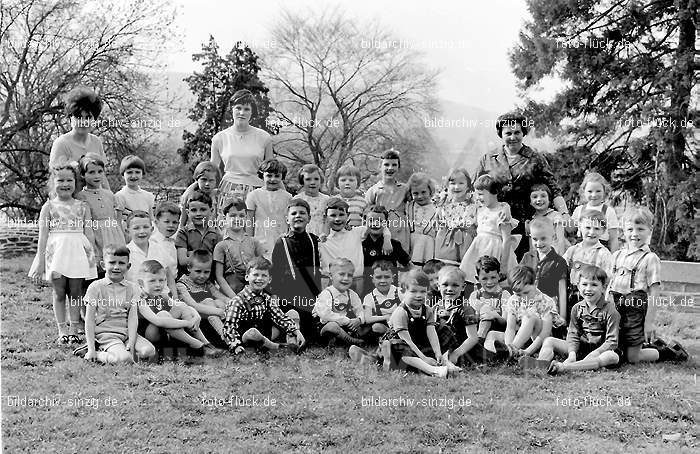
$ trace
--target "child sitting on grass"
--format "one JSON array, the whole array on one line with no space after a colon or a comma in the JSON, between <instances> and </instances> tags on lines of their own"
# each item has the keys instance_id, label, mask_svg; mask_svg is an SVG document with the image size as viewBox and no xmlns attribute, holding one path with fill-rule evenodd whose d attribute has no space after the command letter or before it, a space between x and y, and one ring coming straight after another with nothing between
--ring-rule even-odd
<instances>
[{"instance_id":1,"label":"child sitting on grass","mask_svg":"<svg viewBox=\"0 0 700 454\"><path fill-rule=\"evenodd\" d=\"M235 198L222 210L226 220L223 240L214 247L213 255L215 263L215 272L216 280L225 295L232 299L245 286L246 265L255 257L262 257L265 252L263 245L257 240L246 233L245 228L247 217L246 204L239 198Z\"/></svg>"},{"instance_id":2,"label":"child sitting on grass","mask_svg":"<svg viewBox=\"0 0 700 454\"><path fill-rule=\"evenodd\" d=\"M399 369L404 370L408 368L422 372L428 375L444 378L448 376L448 367L442 364L442 354L436 330L436 312L426 305L426 298L429 286L428 276L420 270L412 270L402 276L400 283L400 295L402 302L392 315L389 321L390 331L381 339L380 348L384 370Z\"/></svg>"},{"instance_id":3,"label":"child sitting on grass","mask_svg":"<svg viewBox=\"0 0 700 454\"><path fill-rule=\"evenodd\" d=\"M573 307L566 340L550 337L544 341L537 360L531 357L522 357L519 362L524 369L538 368L547 369L550 374L579 370L594 370L617 365L620 359L620 354L617 350L620 315L617 311L613 302L606 299L604 294L608 279L605 271L596 266L586 265L580 271L578 286L582 300ZM567 355L564 362L553 361L555 354Z\"/></svg>"},{"instance_id":4,"label":"child sitting on grass","mask_svg":"<svg viewBox=\"0 0 700 454\"><path fill-rule=\"evenodd\" d=\"M154 346L147 340L137 334L138 316L138 303L141 291L135 283L125 280L125 273L129 266L129 249L123 246L108 245L104 248L102 266L105 271L105 277L90 283L85 296L86 310L85 322L87 345L76 349L73 353L88 360L96 360L103 363L126 363L135 361L137 357L141 359L149 358L155 355Z\"/></svg>"},{"instance_id":5,"label":"child sitting on grass","mask_svg":"<svg viewBox=\"0 0 700 454\"><path fill-rule=\"evenodd\" d=\"M371 325L372 332L376 335L384 335L388 330L388 321L396 308L401 303L398 293L398 288L393 285L394 276L392 264L385 260L377 260L372 265L372 274L371 276L374 289L364 297L363 303L365 324Z\"/></svg>"},{"instance_id":6,"label":"child sitting on grass","mask_svg":"<svg viewBox=\"0 0 700 454\"><path fill-rule=\"evenodd\" d=\"M280 309L275 298L264 290L270 283L271 262L261 257L256 257L249 262L245 277L247 284L226 307L223 331L223 337L229 348L235 354L244 353L244 344L250 344L272 350L287 347L298 349L303 347L306 341L298 327L299 315L294 309L285 313ZM286 343L275 342L281 333L280 329L287 333Z\"/></svg>"},{"instance_id":7,"label":"child sitting on grass","mask_svg":"<svg viewBox=\"0 0 700 454\"><path fill-rule=\"evenodd\" d=\"M139 284L142 290L141 300L139 304L139 314L142 318L139 322L139 333L153 343L163 341L164 334L185 344L190 348L191 356L217 356L223 351L211 345L199 328L201 318L196 310L179 301L174 300L163 294L166 280L166 274L164 268L157 260L147 260L142 264L139 276Z\"/></svg>"},{"instance_id":8,"label":"child sitting on grass","mask_svg":"<svg viewBox=\"0 0 700 454\"><path fill-rule=\"evenodd\" d=\"M206 317L209 324L223 340L223 320L225 316L225 309L229 298L220 291L210 279L212 263L212 255L206 250L197 250L192 253L188 267L188 274L183 276L178 280L177 287L181 300L191 307L195 309L200 316Z\"/></svg>"},{"instance_id":9,"label":"child sitting on grass","mask_svg":"<svg viewBox=\"0 0 700 454\"><path fill-rule=\"evenodd\" d=\"M355 268L352 262L345 258L337 258L330 263L331 285L324 289L317 297L312 314L319 319L321 325L320 334L331 339L330 345L334 344L333 339L338 339L349 344L360 344L364 343L363 337L368 333L369 327L364 325L364 314L361 300L355 291L351 290Z\"/></svg>"},{"instance_id":10,"label":"child sitting on grass","mask_svg":"<svg viewBox=\"0 0 700 454\"><path fill-rule=\"evenodd\" d=\"M501 288L500 283L500 263L495 257L489 256L482 256L475 263L479 286L469 297L469 303L477 313L479 317L479 324L477 332L481 344L486 346L481 339L485 339L491 330L504 332L506 328L506 320L504 316L503 309L510 296L509 292ZM495 347L493 346L488 350L495 351Z\"/></svg>"},{"instance_id":11,"label":"child sitting on grass","mask_svg":"<svg viewBox=\"0 0 700 454\"><path fill-rule=\"evenodd\" d=\"M491 337L495 341L504 342L509 349L511 357L532 356L540 349L544 339L551 336L552 328L563 325L563 321L558 313L556 304L553 299L542 293L535 285L535 272L529 267L519 265L508 271L508 282L514 293L506 304L507 321L506 330L504 334L492 330L487 337Z\"/></svg>"}]
</instances>

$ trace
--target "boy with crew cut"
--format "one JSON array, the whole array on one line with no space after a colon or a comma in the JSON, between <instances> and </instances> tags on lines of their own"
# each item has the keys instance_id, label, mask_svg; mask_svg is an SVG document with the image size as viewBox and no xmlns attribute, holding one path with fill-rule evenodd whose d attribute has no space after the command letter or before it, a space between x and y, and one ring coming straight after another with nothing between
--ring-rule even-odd
<instances>
[{"instance_id":1,"label":"boy with crew cut","mask_svg":"<svg viewBox=\"0 0 700 454\"><path fill-rule=\"evenodd\" d=\"M476 261L475 265L479 285L477 289L472 292L469 297L469 302L479 316L479 320L478 335L480 339L485 339L489 331L493 330L502 332L505 331L506 325L504 310L506 303L510 297L510 293L500 287L500 262L495 257L489 256L482 256Z\"/></svg>"},{"instance_id":2,"label":"boy with crew cut","mask_svg":"<svg viewBox=\"0 0 700 454\"><path fill-rule=\"evenodd\" d=\"M137 334L138 316L138 304L141 292L136 284L125 279L125 273L129 268L129 249L123 246L108 245L104 248L102 266L105 270L105 277L90 283L84 298L86 305L85 323L87 344L75 350L74 354L89 360L96 360L103 363L132 363L137 358L145 359L155 356L155 348L149 341Z\"/></svg>"},{"instance_id":3,"label":"boy with crew cut","mask_svg":"<svg viewBox=\"0 0 700 454\"><path fill-rule=\"evenodd\" d=\"M246 285L245 276L248 263L255 257L262 257L265 253L264 246L256 239L247 234L245 228L247 220L247 212L245 204L241 198L235 198L223 208L223 214L225 218L225 224L223 240L214 247L213 257L215 262L215 276L222 292L231 299Z\"/></svg>"},{"instance_id":4,"label":"boy with crew cut","mask_svg":"<svg viewBox=\"0 0 700 454\"><path fill-rule=\"evenodd\" d=\"M144 162L140 157L133 155L128 155L121 160L120 167L120 172L125 182L125 186L115 193L115 197L118 202L124 209L123 216L126 217L132 212L137 211L144 211L152 215L155 201L155 195L140 188L140 182L143 178L146 172L146 167Z\"/></svg>"},{"instance_id":5,"label":"boy with crew cut","mask_svg":"<svg viewBox=\"0 0 700 454\"><path fill-rule=\"evenodd\" d=\"M305 345L306 341L299 328L298 323L299 315L293 310L284 313L279 307L275 298L264 289L270 284L271 263L262 257L255 257L249 262L245 276L247 284L226 306L223 333L224 341L228 344L229 350L236 354L244 353L244 344L250 344L270 350L276 350L287 347L297 350ZM274 342L283 330L287 336L286 343Z\"/></svg>"},{"instance_id":6,"label":"boy with crew cut","mask_svg":"<svg viewBox=\"0 0 700 454\"><path fill-rule=\"evenodd\" d=\"M159 261L168 271L169 274L176 278L178 269L177 250L175 246L175 235L178 229L178 224L181 213L179 206L172 202L165 201L160 203L156 206L155 213L154 229L149 240L149 257ZM172 296L177 299L177 294Z\"/></svg>"},{"instance_id":7,"label":"boy with crew cut","mask_svg":"<svg viewBox=\"0 0 700 454\"><path fill-rule=\"evenodd\" d=\"M321 281L319 247L319 240L317 236L306 231L310 218L310 207L304 199L294 198L288 203L286 221L289 228L288 232L276 240L272 253L272 263L273 263L271 288L273 294L279 298L279 306L283 312L294 308L299 314L300 328L307 338L312 339L315 333L312 314L312 310L317 296L321 290Z\"/></svg>"},{"instance_id":8,"label":"boy with crew cut","mask_svg":"<svg viewBox=\"0 0 700 454\"><path fill-rule=\"evenodd\" d=\"M331 284L318 295L312 314L317 317L321 325L320 334L331 339L329 344L333 344L332 340L336 338L348 344L363 344L365 336L369 333L371 328L365 324L363 307L360 298L351 288L354 272L354 265L348 258L337 258L330 263Z\"/></svg>"},{"instance_id":9,"label":"boy with crew cut","mask_svg":"<svg viewBox=\"0 0 700 454\"><path fill-rule=\"evenodd\" d=\"M175 238L175 244L178 256L179 275L185 274L189 263L189 258L193 251L200 249L204 249L213 254L215 245L221 241L221 236L216 228L212 225L211 220L212 200L208 195L196 190L189 199L186 207L188 218L188 222L184 227L180 227L177 232Z\"/></svg>"},{"instance_id":10,"label":"boy with crew cut","mask_svg":"<svg viewBox=\"0 0 700 454\"><path fill-rule=\"evenodd\" d=\"M374 289L363 298L364 316L365 322L370 326L373 333L380 336L388 331L388 322L393 312L401 302L398 293L398 288L393 284L394 278L393 267L391 263L385 260L377 260L371 265L372 272L371 277Z\"/></svg>"},{"instance_id":11,"label":"boy with crew cut","mask_svg":"<svg viewBox=\"0 0 700 454\"><path fill-rule=\"evenodd\" d=\"M617 350L620 317L613 302L605 298L605 290L607 283L607 273L597 266L585 265L580 271L578 284L581 300L572 308L566 341L550 336L544 342L537 360L531 357L522 357L519 362L524 369L537 368L547 369L550 374L579 370L594 370L604 367L611 367L619 364L620 354ZM567 355L565 362L553 361L555 354Z\"/></svg>"},{"instance_id":12,"label":"boy with crew cut","mask_svg":"<svg viewBox=\"0 0 700 454\"><path fill-rule=\"evenodd\" d=\"M567 263L556 251L553 247L554 235L554 225L551 219L544 217L536 217L529 223L530 235L533 249L524 254L520 264L532 268L535 272L535 286L546 295L554 299L558 304L559 313L564 317L568 316L567 309L567 276L568 270Z\"/></svg>"}]
</instances>

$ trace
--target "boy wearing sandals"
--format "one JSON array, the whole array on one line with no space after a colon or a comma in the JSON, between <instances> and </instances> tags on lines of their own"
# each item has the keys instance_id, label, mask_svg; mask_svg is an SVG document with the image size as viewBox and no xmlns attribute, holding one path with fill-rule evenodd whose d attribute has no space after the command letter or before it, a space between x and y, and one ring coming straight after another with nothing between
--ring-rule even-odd
<instances>
[{"instance_id":1,"label":"boy wearing sandals","mask_svg":"<svg viewBox=\"0 0 700 454\"><path fill-rule=\"evenodd\" d=\"M277 299L264 290L270 283L270 271L272 266L269 261L261 257L256 257L249 262L245 277L247 284L228 304L226 308L223 332L223 339L228 344L229 350L236 354L244 353L244 343L265 348L269 350L277 350L281 347L301 348L307 343L298 326L299 314L294 309L285 313L278 307ZM287 336L287 343L273 342L281 334L281 330L285 331Z\"/></svg>"}]
</instances>

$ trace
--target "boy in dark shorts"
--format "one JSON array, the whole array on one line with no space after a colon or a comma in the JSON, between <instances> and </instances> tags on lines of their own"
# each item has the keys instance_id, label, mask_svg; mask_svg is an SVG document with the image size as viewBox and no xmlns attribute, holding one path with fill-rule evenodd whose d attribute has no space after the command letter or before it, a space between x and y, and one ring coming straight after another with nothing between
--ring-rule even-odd
<instances>
[{"instance_id":1,"label":"boy in dark shorts","mask_svg":"<svg viewBox=\"0 0 700 454\"><path fill-rule=\"evenodd\" d=\"M261 257L256 257L248 263L245 279L247 284L228 304L225 311L223 337L229 348L236 355L244 352L244 343L270 350L276 350L286 347L296 350L304 346L306 341L298 326L298 313L292 309L285 314L278 306L277 299L264 290L270 283L271 262ZM279 343L274 341L280 336L282 330L287 334L286 343Z\"/></svg>"},{"instance_id":2,"label":"boy in dark shorts","mask_svg":"<svg viewBox=\"0 0 700 454\"><path fill-rule=\"evenodd\" d=\"M400 295L402 302L393 313L389 322L390 330L380 343L380 351L384 361L384 370L410 368L437 377L446 378L448 373L448 367L442 364L442 354L435 326L436 322L435 311L426 305L426 298L430 283L428 276L420 270L411 270L403 276L400 282Z\"/></svg>"},{"instance_id":3,"label":"boy in dark shorts","mask_svg":"<svg viewBox=\"0 0 700 454\"><path fill-rule=\"evenodd\" d=\"M619 362L621 352L617 351L620 315L617 311L613 302L605 298L604 292L607 282L607 275L605 271L593 265L585 265L580 271L578 288L582 299L572 308L568 330L567 339L563 340L553 337L545 339L537 360L529 356L523 357L518 361L524 369L537 368L547 369L550 374L554 374L578 370L595 370L604 367L615 367ZM564 362L553 361L555 353L568 356Z\"/></svg>"}]
</instances>

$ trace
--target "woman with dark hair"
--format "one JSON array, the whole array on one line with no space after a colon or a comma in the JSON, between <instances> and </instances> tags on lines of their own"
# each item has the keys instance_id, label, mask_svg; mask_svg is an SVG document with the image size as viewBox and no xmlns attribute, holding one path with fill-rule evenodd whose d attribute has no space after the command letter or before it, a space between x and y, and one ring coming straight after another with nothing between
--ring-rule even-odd
<instances>
[{"instance_id":1,"label":"woman with dark hair","mask_svg":"<svg viewBox=\"0 0 700 454\"><path fill-rule=\"evenodd\" d=\"M107 160L101 140L91 133L100 115L102 108L101 98L91 89L81 86L73 89L65 96L65 112L70 119L71 131L60 136L52 143L49 159L49 168L73 163L76 167L79 160L88 153L93 153L105 162ZM109 185L105 177L102 183L103 188L109 189ZM76 182L79 189L82 185Z\"/></svg>"},{"instance_id":2,"label":"woman with dark hair","mask_svg":"<svg viewBox=\"0 0 700 454\"><path fill-rule=\"evenodd\" d=\"M238 90L233 96L230 103L233 115L233 125L217 133L212 139L210 161L221 170L222 178L219 188L218 207L218 212L223 212L223 208L235 198L246 200L247 194L254 189L262 187L262 181L257 175L259 167L264 161L273 157L272 140L270 134L263 130L250 125L250 121L257 113L257 106L252 93L248 90Z\"/></svg>"},{"instance_id":3,"label":"woman with dark hair","mask_svg":"<svg viewBox=\"0 0 700 454\"><path fill-rule=\"evenodd\" d=\"M484 174L490 174L502 187L500 200L506 202L510 205L512 218L520 221L512 234L524 234L524 222L532 217L533 210L530 204L530 189L534 184L541 183L546 185L553 193L553 207L562 214L565 222L568 218L568 211L559 186L544 155L523 144L523 138L528 132L528 122L525 116L516 112L511 112L500 116L496 122L496 128L498 135L503 141L502 147L483 155L477 168L475 178ZM521 241L515 252L518 259L529 249L528 241Z\"/></svg>"}]
</instances>

